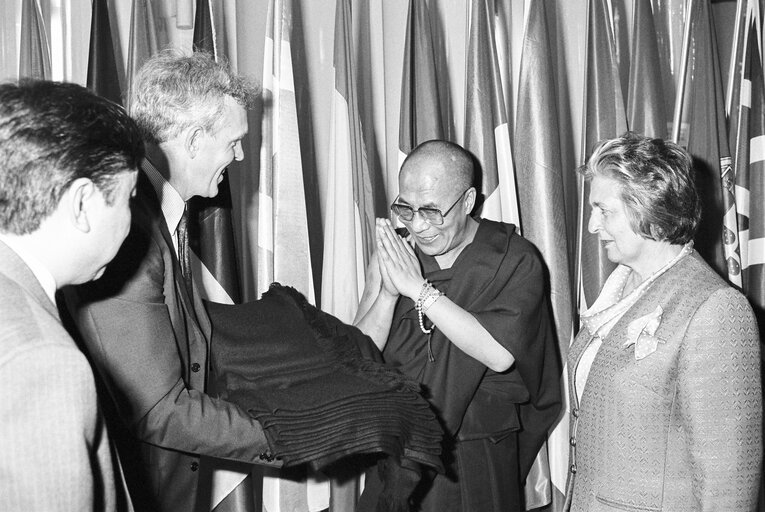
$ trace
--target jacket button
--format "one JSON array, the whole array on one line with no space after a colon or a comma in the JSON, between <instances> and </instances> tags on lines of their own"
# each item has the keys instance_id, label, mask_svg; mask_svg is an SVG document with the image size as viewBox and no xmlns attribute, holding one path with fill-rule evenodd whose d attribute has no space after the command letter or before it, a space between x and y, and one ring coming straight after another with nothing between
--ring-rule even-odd
<instances>
[{"instance_id":1,"label":"jacket button","mask_svg":"<svg viewBox=\"0 0 765 512\"><path fill-rule=\"evenodd\" d=\"M577 472L577 468L576 464L572 464L570 467L570 471L573 475L574 474Z\"/></svg>"},{"instance_id":2,"label":"jacket button","mask_svg":"<svg viewBox=\"0 0 765 512\"><path fill-rule=\"evenodd\" d=\"M578 408L574 408L573 410L572 408L572 415L575 417L579 417L579 412Z\"/></svg>"},{"instance_id":3,"label":"jacket button","mask_svg":"<svg viewBox=\"0 0 765 512\"><path fill-rule=\"evenodd\" d=\"M193 372L199 372L201 367L200 366L198 363L193 363L191 366L192 373Z\"/></svg>"},{"instance_id":4,"label":"jacket button","mask_svg":"<svg viewBox=\"0 0 765 512\"><path fill-rule=\"evenodd\" d=\"M195 461L190 464L190 468L192 472L196 472L199 468L199 463Z\"/></svg>"},{"instance_id":5,"label":"jacket button","mask_svg":"<svg viewBox=\"0 0 765 512\"><path fill-rule=\"evenodd\" d=\"M576 446L576 439L575 437L571 437L570 440L570 445L572 446Z\"/></svg>"}]
</instances>

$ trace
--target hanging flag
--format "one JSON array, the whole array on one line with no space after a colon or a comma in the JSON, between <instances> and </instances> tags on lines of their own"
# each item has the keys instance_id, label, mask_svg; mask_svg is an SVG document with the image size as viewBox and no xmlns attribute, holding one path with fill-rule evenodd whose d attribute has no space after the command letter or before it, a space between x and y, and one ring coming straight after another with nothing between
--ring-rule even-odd
<instances>
[{"instance_id":1,"label":"hanging flag","mask_svg":"<svg viewBox=\"0 0 765 512\"><path fill-rule=\"evenodd\" d=\"M761 328L765 328L765 88L759 42L762 37L761 33L759 4L755 1L748 4L746 25L741 28L745 30L742 77L739 95L735 151L735 205L737 209L738 231L740 237L741 265L743 276L743 289L753 306Z\"/></svg>"},{"instance_id":2,"label":"hanging flag","mask_svg":"<svg viewBox=\"0 0 765 512\"><path fill-rule=\"evenodd\" d=\"M308 238L305 192L299 137L290 41L292 28L292 0L270 0L264 53L262 142L261 146L258 223L258 293L265 292L273 281L277 281L294 287L306 296L311 303L315 303L314 285Z\"/></svg>"},{"instance_id":3,"label":"hanging flag","mask_svg":"<svg viewBox=\"0 0 765 512\"><path fill-rule=\"evenodd\" d=\"M21 32L19 63L19 77L43 79L51 79L51 63L49 43L46 30L38 0L23 0L22 5Z\"/></svg>"},{"instance_id":4,"label":"hanging flag","mask_svg":"<svg viewBox=\"0 0 765 512\"><path fill-rule=\"evenodd\" d=\"M668 135L664 93L663 88L658 44L651 4L651 0L634 0L633 9L633 31L628 93L627 98L627 115L629 130L649 137L666 139Z\"/></svg>"},{"instance_id":5,"label":"hanging flag","mask_svg":"<svg viewBox=\"0 0 765 512\"><path fill-rule=\"evenodd\" d=\"M442 118L441 101L442 96L436 62L435 50L431 30L430 17L427 2L420 0L409 0L409 6L406 30L401 92L399 127L399 170L404 159L414 147L423 142L434 139L443 139L445 134L444 122Z\"/></svg>"},{"instance_id":6,"label":"hanging flag","mask_svg":"<svg viewBox=\"0 0 765 512\"><path fill-rule=\"evenodd\" d=\"M748 119L740 122L738 113L743 112L748 116L751 100L751 80L744 81L744 64L748 59L750 49L747 44L747 40L753 19L750 15L752 11L749 0L737 0L736 16L729 69L728 84L726 91L726 111L728 115L728 134L729 148L733 153L732 165L722 171L722 186L724 217L723 222L723 242L728 281L743 291L743 277L741 271L741 252L746 250L740 246L740 229L736 201L736 188L737 174L745 174L747 170L737 171L738 161L747 167L748 147ZM739 148L739 131L741 131L741 142L743 146ZM747 76L752 72L750 68Z\"/></svg>"},{"instance_id":7,"label":"hanging flag","mask_svg":"<svg viewBox=\"0 0 765 512\"><path fill-rule=\"evenodd\" d=\"M482 168L481 190L484 201L481 210L482 217L494 220L508 222L519 225L518 203L508 124L494 36L494 0L472 0L467 59L467 90L465 108L465 148L474 154Z\"/></svg>"},{"instance_id":8,"label":"hanging flag","mask_svg":"<svg viewBox=\"0 0 765 512\"><path fill-rule=\"evenodd\" d=\"M150 0L133 0L130 24L130 30L128 54L127 83L132 84L135 76L146 60L158 51L160 47L157 35L157 28L153 10Z\"/></svg>"},{"instance_id":9,"label":"hanging flag","mask_svg":"<svg viewBox=\"0 0 765 512\"><path fill-rule=\"evenodd\" d=\"M355 78L351 30L351 5L349 0L337 0L335 18L334 63L335 87L331 105L330 159L329 168L333 170L329 177L327 192L323 275L322 284L322 308L348 324L353 321L365 282L365 270L374 247L374 211L371 179L362 129Z\"/></svg>"},{"instance_id":10,"label":"hanging flag","mask_svg":"<svg viewBox=\"0 0 765 512\"><path fill-rule=\"evenodd\" d=\"M122 104L122 98L117 65L114 49L114 42L111 32L110 19L107 0L93 0L87 76L87 87L97 94L119 104Z\"/></svg>"},{"instance_id":11,"label":"hanging flag","mask_svg":"<svg viewBox=\"0 0 765 512\"><path fill-rule=\"evenodd\" d=\"M729 140L729 146L733 152L735 147L737 138L739 102L740 96L740 88L743 70L744 55L746 51L746 44L745 35L747 32L747 21L749 0L737 0L731 51L731 55L728 72L728 81L726 89L726 112L728 116Z\"/></svg>"},{"instance_id":12,"label":"hanging flag","mask_svg":"<svg viewBox=\"0 0 765 512\"><path fill-rule=\"evenodd\" d=\"M240 285L232 220L232 203L228 173L227 172L218 187L218 193L214 198L193 197L188 204L191 222L190 243L194 258L192 262L194 275L202 278L197 280L206 299L223 303L241 303ZM205 52L217 59L214 37L213 21L208 0L197 0L193 38L193 48L197 51Z\"/></svg>"},{"instance_id":13,"label":"hanging flag","mask_svg":"<svg viewBox=\"0 0 765 512\"><path fill-rule=\"evenodd\" d=\"M521 226L525 237L535 244L540 251L550 273L550 295L561 357L564 362L574 333L574 307L566 225L563 170L561 160L561 147L558 130L559 123L550 38L548 33L544 0L529 1L522 48L516 120L517 128L514 140L519 196ZM551 486L539 485L540 478L532 470L526 482L526 509L542 506L552 501L552 512L562 510L569 465L568 460L569 448L568 415L564 414L549 436L547 448ZM528 496L530 489L549 489L549 497L545 496ZM565 410L568 410L567 393L563 397Z\"/></svg>"},{"instance_id":14,"label":"hanging flag","mask_svg":"<svg viewBox=\"0 0 765 512\"><path fill-rule=\"evenodd\" d=\"M614 44L614 52L619 72L619 81L622 91L622 98L627 98L628 92L630 69L631 67L628 23L626 12L625 0L609 0L608 5L610 8L610 21Z\"/></svg>"},{"instance_id":15,"label":"hanging flag","mask_svg":"<svg viewBox=\"0 0 765 512\"><path fill-rule=\"evenodd\" d=\"M213 17L209 0L197 0L196 3L193 39L193 47L194 51L202 51L217 56L214 25L213 22Z\"/></svg>"},{"instance_id":16,"label":"hanging flag","mask_svg":"<svg viewBox=\"0 0 765 512\"><path fill-rule=\"evenodd\" d=\"M232 203L228 171L218 186L218 193L215 197L209 198L195 196L188 201L192 274L203 298L210 301L228 304L241 303L241 295L232 218ZM208 484L210 493L209 502L213 512L253 512L258 509L255 500L250 465L203 457L201 466L204 473L211 472L211 477L199 480ZM197 0L196 5L192 45L194 51L207 53L218 59L215 44L213 19L208 0Z\"/></svg>"},{"instance_id":17,"label":"hanging flag","mask_svg":"<svg viewBox=\"0 0 765 512\"><path fill-rule=\"evenodd\" d=\"M588 20L586 53L584 122L582 160L583 165L599 141L616 137L623 134L627 130L625 110L615 52L615 44L608 13L607 0L588 0ZM582 180L580 186L577 252L578 256L576 285L580 295L580 311L584 310L592 304L597 297L605 281L616 266L609 260L596 235L589 233L587 229L588 219L586 214L589 196L589 183Z\"/></svg>"},{"instance_id":18,"label":"hanging flag","mask_svg":"<svg viewBox=\"0 0 765 512\"><path fill-rule=\"evenodd\" d=\"M702 215L699 229L695 238L695 248L721 276L728 277L727 266L725 262L723 242L725 208L723 202L722 176L731 167L731 162L727 134L722 84L714 26L710 13L709 0L690 1L690 31L685 86L680 103L681 121L681 135L677 141L692 155L697 186L702 204Z\"/></svg>"},{"instance_id":19,"label":"hanging flag","mask_svg":"<svg viewBox=\"0 0 765 512\"><path fill-rule=\"evenodd\" d=\"M264 50L262 136L258 193L258 229L257 288L259 294L265 292L273 281L277 281L294 287L306 296L310 303L315 303L315 292L309 240L305 187L300 144L291 45L293 22L292 0L269 0ZM305 511L321 510L328 506L328 485L302 473L298 474L267 468L263 478L263 507L270 512Z\"/></svg>"}]
</instances>

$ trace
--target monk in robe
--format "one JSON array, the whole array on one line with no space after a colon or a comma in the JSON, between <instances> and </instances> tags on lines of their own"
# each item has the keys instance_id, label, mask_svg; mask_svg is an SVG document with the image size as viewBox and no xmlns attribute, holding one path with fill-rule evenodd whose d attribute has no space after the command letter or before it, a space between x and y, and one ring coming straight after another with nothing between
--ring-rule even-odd
<instances>
[{"instance_id":1,"label":"monk in robe","mask_svg":"<svg viewBox=\"0 0 765 512\"><path fill-rule=\"evenodd\" d=\"M422 143L409 154L399 173L399 195L390 208L409 232L403 239L387 219L378 219L376 227L376 254L367 272L367 285L354 323L374 340L386 362L421 384L446 433L444 447L446 474L425 474L408 500L413 511L523 511L523 483L548 431L561 410L560 363L546 296L544 265L534 246L516 233L514 225L471 217L476 201L473 158L464 148L450 142L434 140ZM380 475L391 471L390 466L367 471L366 487L359 509L375 507Z\"/></svg>"}]
</instances>

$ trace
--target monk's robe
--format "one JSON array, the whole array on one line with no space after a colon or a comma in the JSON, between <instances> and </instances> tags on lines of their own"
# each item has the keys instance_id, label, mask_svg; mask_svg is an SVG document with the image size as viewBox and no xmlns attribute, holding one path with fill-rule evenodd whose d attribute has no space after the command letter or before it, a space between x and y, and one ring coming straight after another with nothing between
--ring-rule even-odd
<instances>
[{"instance_id":1,"label":"monk's robe","mask_svg":"<svg viewBox=\"0 0 765 512\"><path fill-rule=\"evenodd\" d=\"M474 239L458 256L451 268L441 269L434 258L417 251L425 278L455 303L473 315L492 336L515 357L515 364L506 372L496 373L460 350L437 327L427 336L420 328L414 302L402 296L396 306L388 340L383 352L384 361L421 384L447 435L445 460L448 464L447 473L421 483L416 495L424 511L495 511L515 510L520 503L523 482L561 406L561 366L546 294L544 265L535 247L516 233L512 225L482 219ZM426 329L433 326L426 320Z\"/></svg>"}]
</instances>

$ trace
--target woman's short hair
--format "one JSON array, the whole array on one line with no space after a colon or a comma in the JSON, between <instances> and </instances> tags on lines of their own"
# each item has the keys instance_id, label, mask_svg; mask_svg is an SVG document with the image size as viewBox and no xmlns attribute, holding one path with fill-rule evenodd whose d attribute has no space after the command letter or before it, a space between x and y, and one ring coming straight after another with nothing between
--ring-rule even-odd
<instances>
[{"instance_id":1,"label":"woman's short hair","mask_svg":"<svg viewBox=\"0 0 765 512\"><path fill-rule=\"evenodd\" d=\"M621 198L625 205L630 224L634 232L648 239L682 245L693 239L698 227L701 215L701 207L693 176L692 160L689 154L677 144L659 139L653 139L629 132L620 137L600 142L586 164L578 170L588 180L598 176L612 179L619 184Z\"/></svg>"},{"instance_id":2,"label":"woman's short hair","mask_svg":"<svg viewBox=\"0 0 765 512\"><path fill-rule=\"evenodd\" d=\"M211 131L222 117L226 97L230 97L246 108L252 108L260 89L247 78L234 74L226 63L217 61L209 54L204 52L184 53L176 49L169 49L158 53L147 61L138 72L130 88L129 110L141 129L145 140L156 143L164 142L175 137L191 126L200 126L206 131Z\"/></svg>"}]
</instances>

